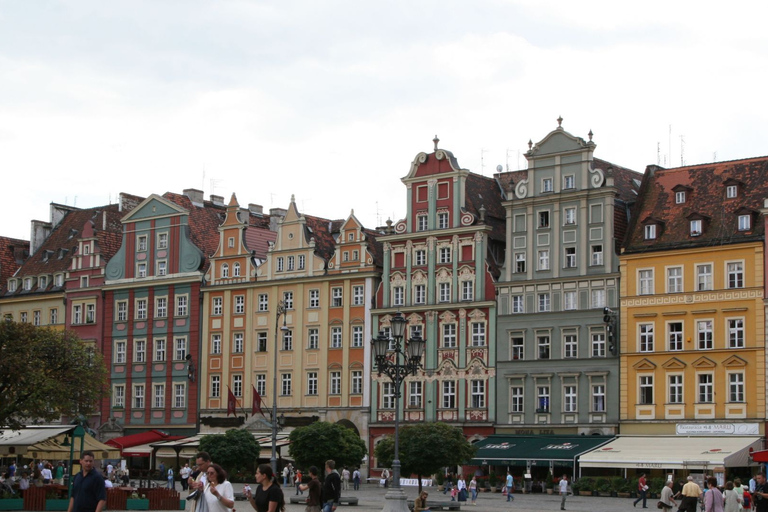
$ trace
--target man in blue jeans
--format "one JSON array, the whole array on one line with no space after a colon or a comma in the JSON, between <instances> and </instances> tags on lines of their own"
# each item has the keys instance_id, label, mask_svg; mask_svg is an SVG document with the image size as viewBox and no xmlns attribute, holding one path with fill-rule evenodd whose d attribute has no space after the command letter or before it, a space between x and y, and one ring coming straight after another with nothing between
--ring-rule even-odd
<instances>
[{"instance_id":1,"label":"man in blue jeans","mask_svg":"<svg viewBox=\"0 0 768 512\"><path fill-rule=\"evenodd\" d=\"M323 505L322 512L331 512L335 511L339 504L341 495L341 478L339 474L335 469L335 460L328 460L326 463L326 471L327 475L324 482L322 490L322 501Z\"/></svg>"},{"instance_id":2,"label":"man in blue jeans","mask_svg":"<svg viewBox=\"0 0 768 512\"><path fill-rule=\"evenodd\" d=\"M641 501L643 502L643 508L648 508L646 505L646 496L648 488L646 481L646 476L644 473L640 475L638 482L638 498L634 501L633 505L635 508L637 504Z\"/></svg>"},{"instance_id":3,"label":"man in blue jeans","mask_svg":"<svg viewBox=\"0 0 768 512\"><path fill-rule=\"evenodd\" d=\"M507 501L508 502L514 499L512 496L512 493L514 485L514 481L510 471L508 469L506 479Z\"/></svg>"}]
</instances>

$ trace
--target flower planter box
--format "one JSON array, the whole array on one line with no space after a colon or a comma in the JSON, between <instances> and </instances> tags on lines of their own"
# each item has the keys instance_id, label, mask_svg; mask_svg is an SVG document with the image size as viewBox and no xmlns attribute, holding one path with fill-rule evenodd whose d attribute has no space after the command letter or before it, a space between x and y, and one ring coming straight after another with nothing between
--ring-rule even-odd
<instances>
[{"instance_id":1,"label":"flower planter box","mask_svg":"<svg viewBox=\"0 0 768 512\"><path fill-rule=\"evenodd\" d=\"M579 491L579 495L582 496L592 496L592 491Z\"/></svg>"},{"instance_id":2,"label":"flower planter box","mask_svg":"<svg viewBox=\"0 0 768 512\"><path fill-rule=\"evenodd\" d=\"M548 495L552 495L554 493L554 489L552 488L547 488L546 491Z\"/></svg>"},{"instance_id":3,"label":"flower planter box","mask_svg":"<svg viewBox=\"0 0 768 512\"><path fill-rule=\"evenodd\" d=\"M45 507L46 511L67 511L69 504L69 499L46 499L46 503Z\"/></svg>"},{"instance_id":4,"label":"flower planter box","mask_svg":"<svg viewBox=\"0 0 768 512\"><path fill-rule=\"evenodd\" d=\"M180 502L180 506L179 510L185 510L186 508L186 501L185 499L181 499Z\"/></svg>"},{"instance_id":5,"label":"flower planter box","mask_svg":"<svg viewBox=\"0 0 768 512\"><path fill-rule=\"evenodd\" d=\"M0 499L0 510L4 511L17 510L24 510L23 502L23 498L11 498L9 499Z\"/></svg>"},{"instance_id":6,"label":"flower planter box","mask_svg":"<svg viewBox=\"0 0 768 512\"><path fill-rule=\"evenodd\" d=\"M126 500L126 506L128 510L149 510L149 499L130 499L130 498Z\"/></svg>"},{"instance_id":7,"label":"flower planter box","mask_svg":"<svg viewBox=\"0 0 768 512\"><path fill-rule=\"evenodd\" d=\"M617 494L619 498L629 498L631 497L631 493L629 492L618 492Z\"/></svg>"}]
</instances>

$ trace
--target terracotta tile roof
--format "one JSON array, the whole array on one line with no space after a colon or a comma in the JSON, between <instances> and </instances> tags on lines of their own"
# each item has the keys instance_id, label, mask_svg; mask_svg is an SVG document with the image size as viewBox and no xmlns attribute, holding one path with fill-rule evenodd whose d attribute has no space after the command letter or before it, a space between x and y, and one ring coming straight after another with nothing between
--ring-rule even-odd
<instances>
[{"instance_id":1,"label":"terracotta tile roof","mask_svg":"<svg viewBox=\"0 0 768 512\"><path fill-rule=\"evenodd\" d=\"M215 252L218 247L219 239L219 233L218 228L225 218L227 206L204 200L202 206L196 206L186 195L167 192L162 196L189 211L189 238L202 251L204 258L201 269L205 272L209 264L209 259Z\"/></svg>"},{"instance_id":2,"label":"terracotta tile roof","mask_svg":"<svg viewBox=\"0 0 768 512\"><path fill-rule=\"evenodd\" d=\"M122 238L122 226L120 220L126 211L121 212L118 203L104 206L68 211L36 252L26 260L17 273L17 277L48 275L59 272L65 272L70 268L72 259L77 250L78 238L82 238L85 224L90 222L96 237L98 246L96 250L102 255L103 265L116 253L120 246ZM19 287L14 295L29 293ZM49 280L49 284L46 291L54 289L53 280Z\"/></svg>"},{"instance_id":3,"label":"terracotta tile roof","mask_svg":"<svg viewBox=\"0 0 768 512\"><path fill-rule=\"evenodd\" d=\"M643 178L643 174L623 167L601 159L594 158L592 164L592 168L601 169L605 174L606 178L612 177L617 191L617 196L614 208L614 249L617 254L620 254L621 246L626 236L630 217L630 212L632 207L637 200L639 188Z\"/></svg>"},{"instance_id":4,"label":"terracotta tile roof","mask_svg":"<svg viewBox=\"0 0 768 512\"><path fill-rule=\"evenodd\" d=\"M638 201L633 209L630 227L624 243L626 253L711 245L719 245L764 240L765 229L759 215L764 198L768 197L768 156L668 169L652 166L647 167L640 191ZM738 231L738 215L752 214L752 228L747 231ZM693 217L703 219L703 230L700 236L690 236L690 221ZM656 240L646 240L644 230L647 223L657 224ZM677 205L674 190L680 186L687 187L685 202ZM726 188L727 184L736 184L738 195L734 198L726 198Z\"/></svg>"},{"instance_id":5,"label":"terracotta tile roof","mask_svg":"<svg viewBox=\"0 0 768 512\"><path fill-rule=\"evenodd\" d=\"M245 231L245 244L248 249L256 253L252 255L261 260L267 259L266 257L270 242L275 242L277 237L277 233L261 227L250 225Z\"/></svg>"},{"instance_id":6,"label":"terracotta tile roof","mask_svg":"<svg viewBox=\"0 0 768 512\"><path fill-rule=\"evenodd\" d=\"M0 293L4 293L7 286L7 280L18 270L29 255L30 243L29 241L0 236Z\"/></svg>"},{"instance_id":7,"label":"terracotta tile roof","mask_svg":"<svg viewBox=\"0 0 768 512\"><path fill-rule=\"evenodd\" d=\"M498 182L493 178L481 176L473 173L469 173L466 180L465 195L465 209L475 215L477 219L475 223L479 223L480 215L479 211L482 206L485 210L485 223L492 228L491 237L496 240L505 240L505 233L506 213L502 203L504 199Z\"/></svg>"},{"instance_id":8,"label":"terracotta tile roof","mask_svg":"<svg viewBox=\"0 0 768 512\"><path fill-rule=\"evenodd\" d=\"M363 233L366 235L367 247L373 258L373 264L377 269L381 269L383 266L383 244L376 238L382 234L372 229L362 228Z\"/></svg>"},{"instance_id":9,"label":"terracotta tile roof","mask_svg":"<svg viewBox=\"0 0 768 512\"><path fill-rule=\"evenodd\" d=\"M335 237L339 232L345 221L346 220L330 220L318 217L307 215L303 215L306 220L306 226L309 233L306 233L307 239L314 238L316 244L314 253L328 261L335 251Z\"/></svg>"}]
</instances>

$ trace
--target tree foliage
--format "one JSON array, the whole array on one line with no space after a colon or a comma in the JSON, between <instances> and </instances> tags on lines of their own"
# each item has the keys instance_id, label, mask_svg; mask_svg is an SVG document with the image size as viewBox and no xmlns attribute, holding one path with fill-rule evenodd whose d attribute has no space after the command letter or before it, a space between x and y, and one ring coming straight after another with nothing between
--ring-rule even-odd
<instances>
[{"instance_id":1,"label":"tree foliage","mask_svg":"<svg viewBox=\"0 0 768 512\"><path fill-rule=\"evenodd\" d=\"M476 447L467 441L463 434L461 429L441 422L410 425L401 428L399 438L399 457L401 465L401 476L405 477L416 473L419 479L419 493L421 490L421 477L435 473L443 467L464 464L474 456ZM375 451L378 467L390 467L394 458L394 435L383 438L376 446Z\"/></svg>"},{"instance_id":2,"label":"tree foliage","mask_svg":"<svg viewBox=\"0 0 768 512\"><path fill-rule=\"evenodd\" d=\"M351 429L342 425L328 422L316 422L307 426L298 428L290 433L290 454L295 460L297 467L306 469L313 465L318 467L322 473L325 461L331 459L335 461L337 467L359 467L367 451L364 441Z\"/></svg>"},{"instance_id":3,"label":"tree foliage","mask_svg":"<svg viewBox=\"0 0 768 512\"><path fill-rule=\"evenodd\" d=\"M233 474L243 471L254 472L257 465L260 453L260 446L252 434L246 430L238 429L230 429L223 435L208 435L201 437L199 445L200 451L205 451L210 454L212 460L223 467L228 473Z\"/></svg>"},{"instance_id":4,"label":"tree foliage","mask_svg":"<svg viewBox=\"0 0 768 512\"><path fill-rule=\"evenodd\" d=\"M75 333L3 320L0 324L0 425L18 429L22 425L37 421L54 421L63 416L87 416L97 408L99 402L107 393L107 372L102 356L85 344Z\"/></svg>"}]
</instances>

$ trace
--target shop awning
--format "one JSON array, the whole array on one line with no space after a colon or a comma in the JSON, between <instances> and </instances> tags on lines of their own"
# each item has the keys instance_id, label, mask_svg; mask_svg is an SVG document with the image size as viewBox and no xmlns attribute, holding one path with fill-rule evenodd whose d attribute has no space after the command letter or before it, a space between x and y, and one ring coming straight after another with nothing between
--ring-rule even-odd
<instances>
[{"instance_id":1,"label":"shop awning","mask_svg":"<svg viewBox=\"0 0 768 512\"><path fill-rule=\"evenodd\" d=\"M121 453L123 457L150 457L153 451L153 447L148 444L142 444L140 445L133 446L123 449Z\"/></svg>"},{"instance_id":2,"label":"shop awning","mask_svg":"<svg viewBox=\"0 0 768 512\"><path fill-rule=\"evenodd\" d=\"M486 465L518 466L539 465L552 463L559 466L572 466L579 456L611 441L615 437L609 436L515 436L493 435L475 444L478 449L470 464Z\"/></svg>"},{"instance_id":3,"label":"shop awning","mask_svg":"<svg viewBox=\"0 0 768 512\"><path fill-rule=\"evenodd\" d=\"M176 450L179 449L179 456L182 458L194 458L198 451L199 442L202 435L190 436L174 440L161 442L151 443L153 448L157 448L156 458L175 458L177 453Z\"/></svg>"},{"instance_id":4,"label":"shop awning","mask_svg":"<svg viewBox=\"0 0 768 512\"><path fill-rule=\"evenodd\" d=\"M597 468L644 468L710 470L714 467L743 467L753 465L749 457L750 448L754 450L761 447L761 438L755 437L721 436L723 437L705 436L623 436L582 456L579 462L582 468L592 467Z\"/></svg>"},{"instance_id":5,"label":"shop awning","mask_svg":"<svg viewBox=\"0 0 768 512\"><path fill-rule=\"evenodd\" d=\"M175 440L180 439L184 436L172 436L160 430L153 429L147 431L111 439L105 443L120 449L123 457L135 456L142 457L149 456L153 450L148 444L169 440Z\"/></svg>"},{"instance_id":6,"label":"shop awning","mask_svg":"<svg viewBox=\"0 0 768 512\"><path fill-rule=\"evenodd\" d=\"M72 426L35 426L27 427L17 430L5 429L0 437L0 455L25 455L29 458L55 460L68 460L72 449L68 443L75 442L74 456L79 459L80 451L80 438L73 439L71 435L76 427ZM83 449L93 451L97 459L107 459L119 457L119 451L111 446L102 443L87 433L83 436Z\"/></svg>"},{"instance_id":7,"label":"shop awning","mask_svg":"<svg viewBox=\"0 0 768 512\"><path fill-rule=\"evenodd\" d=\"M750 456L752 460L757 463L768 463L768 450L764 450L754 451L754 450L750 452Z\"/></svg>"}]
</instances>

